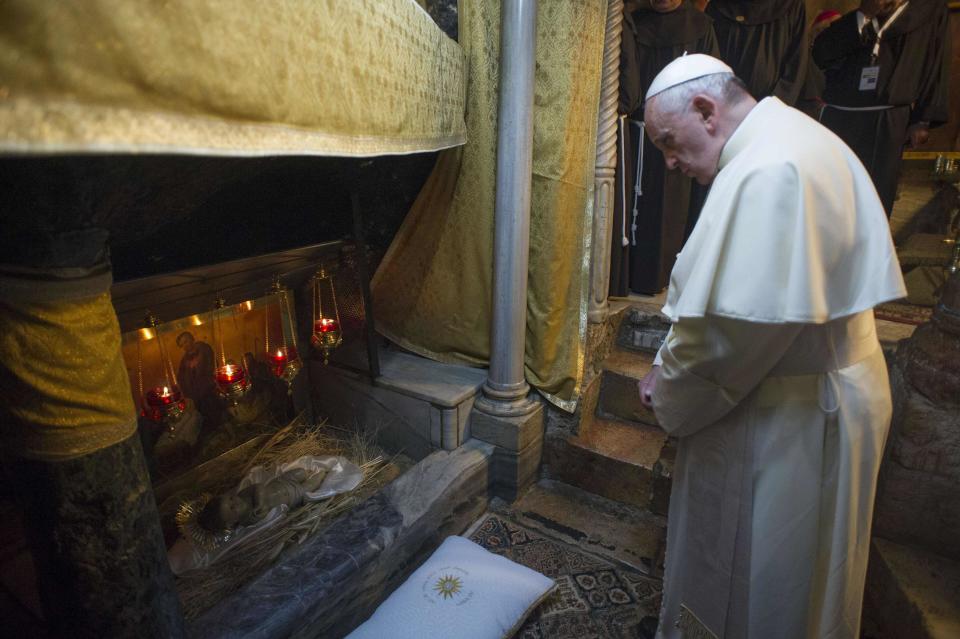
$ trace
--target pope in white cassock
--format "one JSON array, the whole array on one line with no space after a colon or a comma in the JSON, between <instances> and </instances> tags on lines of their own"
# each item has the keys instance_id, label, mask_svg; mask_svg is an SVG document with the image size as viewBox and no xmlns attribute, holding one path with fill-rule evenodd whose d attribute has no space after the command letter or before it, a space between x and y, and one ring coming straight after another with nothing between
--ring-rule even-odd
<instances>
[{"instance_id":1,"label":"pope in white cassock","mask_svg":"<svg viewBox=\"0 0 960 639\"><path fill-rule=\"evenodd\" d=\"M648 89L645 113L647 131L670 165L712 187L700 218L674 267L664 310L673 325L650 374L639 384L643 401L652 405L663 429L680 438L669 511L664 594L658 637L854 639L858 636L877 475L891 416L891 399L886 366L875 331L873 306L906 295L884 211L870 178L853 152L833 133L774 97L755 102L725 63L705 55L689 55L668 64Z\"/></svg>"}]
</instances>

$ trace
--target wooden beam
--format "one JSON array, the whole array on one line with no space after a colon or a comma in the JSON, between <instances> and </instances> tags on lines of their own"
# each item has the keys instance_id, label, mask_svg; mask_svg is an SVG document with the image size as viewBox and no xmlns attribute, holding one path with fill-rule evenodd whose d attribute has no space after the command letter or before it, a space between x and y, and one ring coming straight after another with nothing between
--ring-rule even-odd
<instances>
[{"instance_id":1,"label":"wooden beam","mask_svg":"<svg viewBox=\"0 0 960 639\"><path fill-rule=\"evenodd\" d=\"M123 332L142 327L144 315L148 309L158 313L162 319L180 318L209 311L216 296L221 294L229 305L261 297L271 284L273 276L279 274L288 288L295 290L312 276L321 260L336 260L343 243L339 240L296 249L179 271L173 273L115 283L111 292L114 306Z\"/></svg>"}]
</instances>

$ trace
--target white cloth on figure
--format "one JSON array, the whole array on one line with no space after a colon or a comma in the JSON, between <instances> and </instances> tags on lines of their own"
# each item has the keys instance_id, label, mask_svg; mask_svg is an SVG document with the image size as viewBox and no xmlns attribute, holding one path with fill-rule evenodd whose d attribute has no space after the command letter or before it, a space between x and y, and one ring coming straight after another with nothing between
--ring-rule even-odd
<instances>
[{"instance_id":1,"label":"white cloth on figure","mask_svg":"<svg viewBox=\"0 0 960 639\"><path fill-rule=\"evenodd\" d=\"M876 335L872 306L905 293L883 209L868 175L854 155L832 133L773 97L753 108L723 149L719 172L699 220L674 269L665 313L675 322L657 357L663 362L653 400L659 424L679 439L669 512L665 586L659 637L854 639L858 634L876 479L891 412L887 370Z\"/></svg>"},{"instance_id":2,"label":"white cloth on figure","mask_svg":"<svg viewBox=\"0 0 960 639\"><path fill-rule=\"evenodd\" d=\"M307 471L308 478L321 471L325 473L322 483L312 492L304 493L304 502L320 501L355 489L363 479L363 470L356 464L343 456L325 456L305 455L293 461L277 466L256 466L250 469L234 490L238 492L253 485L265 484L291 470L300 469ZM212 549L200 547L182 534L168 551L168 561L174 575L180 575L189 571L207 567L219 561L231 553L244 541L280 523L291 508L282 504L273 508L259 521L252 525L238 527L225 542Z\"/></svg>"}]
</instances>

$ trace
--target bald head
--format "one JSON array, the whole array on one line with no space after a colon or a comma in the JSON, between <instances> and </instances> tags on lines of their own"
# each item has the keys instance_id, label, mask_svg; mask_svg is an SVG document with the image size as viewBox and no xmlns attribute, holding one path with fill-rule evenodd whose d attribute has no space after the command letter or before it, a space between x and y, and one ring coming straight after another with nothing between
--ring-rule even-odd
<instances>
[{"instance_id":1,"label":"bald head","mask_svg":"<svg viewBox=\"0 0 960 639\"><path fill-rule=\"evenodd\" d=\"M729 138L756 103L740 80L733 73L713 73L674 85L654 95L647 100L644 115L647 132L654 144L663 152L668 168L679 170L703 184L708 184L716 174L721 151Z\"/></svg>"}]
</instances>

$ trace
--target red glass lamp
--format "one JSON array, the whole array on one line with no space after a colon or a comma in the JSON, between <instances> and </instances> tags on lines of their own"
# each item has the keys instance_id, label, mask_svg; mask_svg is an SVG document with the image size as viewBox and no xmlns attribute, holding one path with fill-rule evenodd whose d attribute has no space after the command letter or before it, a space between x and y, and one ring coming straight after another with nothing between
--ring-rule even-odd
<instances>
[{"instance_id":1,"label":"red glass lamp","mask_svg":"<svg viewBox=\"0 0 960 639\"><path fill-rule=\"evenodd\" d=\"M237 364L227 358L225 353L224 336L222 325L223 314L226 312L224 300L220 298L215 302L214 321L215 338L218 350L215 354L218 365L214 371L214 379L218 393L227 400L235 404L252 390L252 380L243 364Z\"/></svg>"},{"instance_id":2,"label":"red glass lamp","mask_svg":"<svg viewBox=\"0 0 960 639\"><path fill-rule=\"evenodd\" d=\"M158 329L160 322L156 316L148 312L145 322L146 334L156 341L162 371L154 386L144 389L141 342L138 342L138 388L141 399L141 416L153 422L166 424L173 433L174 426L186 409L187 401L183 396L177 382L174 370L161 334Z\"/></svg>"},{"instance_id":3,"label":"red glass lamp","mask_svg":"<svg viewBox=\"0 0 960 639\"><path fill-rule=\"evenodd\" d=\"M334 283L332 278L322 266L313 278L313 329L311 339L312 346L323 354L324 364L328 363L330 353L342 344L343 339ZM325 301L327 302L325 312L324 305Z\"/></svg>"},{"instance_id":4,"label":"red glass lamp","mask_svg":"<svg viewBox=\"0 0 960 639\"><path fill-rule=\"evenodd\" d=\"M296 334L287 291L282 285L278 275L268 293L275 303L268 304L265 311L265 347L267 359L271 365L271 369L275 376L286 382L288 386L288 392L292 392L291 387L292 382L302 368L296 343ZM281 333L278 340L271 344L270 323L272 306L276 306L280 321Z\"/></svg>"}]
</instances>

